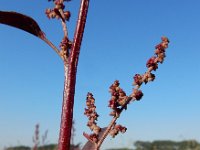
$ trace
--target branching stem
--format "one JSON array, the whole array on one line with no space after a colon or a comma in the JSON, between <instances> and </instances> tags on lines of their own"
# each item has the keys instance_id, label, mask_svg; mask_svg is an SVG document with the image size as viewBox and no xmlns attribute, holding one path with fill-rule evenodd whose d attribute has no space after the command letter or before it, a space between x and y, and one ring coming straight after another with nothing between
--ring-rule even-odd
<instances>
[{"instance_id":1,"label":"branching stem","mask_svg":"<svg viewBox=\"0 0 200 150\"><path fill-rule=\"evenodd\" d=\"M101 137L101 138L96 145L96 150L100 150L99 149L101 146L106 137L107 137L113 126L116 122L116 121L119 117L121 113L122 113L125 108L127 108L127 106L130 102L130 101L134 99L132 98L134 97L130 96L125 99L127 99L125 104L123 105L119 111L117 116L114 116L107 128L106 130Z\"/></svg>"},{"instance_id":2,"label":"branching stem","mask_svg":"<svg viewBox=\"0 0 200 150\"><path fill-rule=\"evenodd\" d=\"M44 36L41 38L41 39L49 45L60 57L62 59L63 59L60 53L60 52L55 45Z\"/></svg>"},{"instance_id":3,"label":"branching stem","mask_svg":"<svg viewBox=\"0 0 200 150\"><path fill-rule=\"evenodd\" d=\"M126 109L128 104L132 101L132 102L135 101L135 97L133 95L129 95L131 96L126 97L126 101L123 106L122 105L116 116L114 116L107 128L105 132L103 134L99 140L97 144L95 144L96 148L96 150L100 150L99 149L101 146L106 137L107 137L113 126L116 122L120 115L123 111L125 109ZM153 70L150 68L146 71L149 73ZM139 86L135 86L134 89L138 89L140 88Z\"/></svg>"},{"instance_id":4,"label":"branching stem","mask_svg":"<svg viewBox=\"0 0 200 150\"><path fill-rule=\"evenodd\" d=\"M71 133L73 116L73 112L74 98L75 92L76 76L78 61L80 50L83 35L84 31L89 4L89 0L82 0L79 12L79 15L75 32L71 50L68 60L69 66L64 67L69 69L65 71L65 80L63 96L63 102L61 118L60 133L58 146L58 150L69 150L70 148Z\"/></svg>"},{"instance_id":5,"label":"branching stem","mask_svg":"<svg viewBox=\"0 0 200 150\"><path fill-rule=\"evenodd\" d=\"M141 91L139 93L138 91L142 84L143 83L148 83L149 81L153 81L155 78L155 74L154 76L151 72L156 70L158 67L158 63L162 63L164 61L165 55L165 50L168 46L169 41L168 38L164 37L161 37L162 41L158 46L157 44L155 52L156 56L156 57L154 56L152 57L148 60L146 65L148 69L146 73L144 75L140 75L136 74L134 77L134 82L135 88L134 86L133 93L129 96L125 97L124 100L125 103L119 107L110 123L106 129L100 137L97 143L94 141L92 142L95 147L95 150L99 150L103 142L110 132L115 125L117 120L124 109L127 109L127 105L132 101L132 102L136 100L140 100L143 95Z\"/></svg>"},{"instance_id":6,"label":"branching stem","mask_svg":"<svg viewBox=\"0 0 200 150\"><path fill-rule=\"evenodd\" d=\"M67 27L65 19L65 16L62 9L59 9L59 12L62 18L61 17L62 28L63 26L64 37L68 38L68 34Z\"/></svg>"}]
</instances>

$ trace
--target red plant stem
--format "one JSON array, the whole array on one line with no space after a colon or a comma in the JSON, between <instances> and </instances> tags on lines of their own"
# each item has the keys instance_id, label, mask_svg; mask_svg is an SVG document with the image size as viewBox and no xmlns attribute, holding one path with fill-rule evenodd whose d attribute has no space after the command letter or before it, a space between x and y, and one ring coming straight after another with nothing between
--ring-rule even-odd
<instances>
[{"instance_id":1,"label":"red plant stem","mask_svg":"<svg viewBox=\"0 0 200 150\"><path fill-rule=\"evenodd\" d=\"M89 4L89 0L82 0L79 12L79 15L75 32L74 37L73 44L71 50L71 51L68 62L70 64L65 63L65 79L63 97L63 102L61 118L60 133L59 137L58 150L69 150L70 148L71 133L73 116L73 112L74 98L75 92L76 76L78 61L80 50L83 35L85 26L86 20Z\"/></svg>"}]
</instances>

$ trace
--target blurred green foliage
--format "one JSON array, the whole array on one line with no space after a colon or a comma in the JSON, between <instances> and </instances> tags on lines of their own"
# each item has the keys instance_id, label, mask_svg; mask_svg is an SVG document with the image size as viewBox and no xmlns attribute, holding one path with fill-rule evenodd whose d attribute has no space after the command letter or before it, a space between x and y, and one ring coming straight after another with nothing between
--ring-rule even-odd
<instances>
[{"instance_id":1,"label":"blurred green foliage","mask_svg":"<svg viewBox=\"0 0 200 150\"><path fill-rule=\"evenodd\" d=\"M50 144L42 146L41 146L36 149L38 150L57 150L57 144ZM27 146L17 146L15 147L10 147L4 149L6 150L32 150L32 148ZM79 145L81 144L76 144L78 145L71 146L71 150L80 150L79 146L80 147Z\"/></svg>"},{"instance_id":2,"label":"blurred green foliage","mask_svg":"<svg viewBox=\"0 0 200 150\"><path fill-rule=\"evenodd\" d=\"M200 150L200 143L196 142L198 141L193 140L181 141L179 142L167 140L160 140L158 141L149 142L139 141L135 142L135 150Z\"/></svg>"}]
</instances>

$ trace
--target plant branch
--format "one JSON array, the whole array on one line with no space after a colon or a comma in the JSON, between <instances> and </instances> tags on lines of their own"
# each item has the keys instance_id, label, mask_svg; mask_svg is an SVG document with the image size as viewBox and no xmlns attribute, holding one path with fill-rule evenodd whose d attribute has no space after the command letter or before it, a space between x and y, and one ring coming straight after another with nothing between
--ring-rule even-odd
<instances>
[{"instance_id":1,"label":"plant branch","mask_svg":"<svg viewBox=\"0 0 200 150\"><path fill-rule=\"evenodd\" d=\"M158 45L156 47L155 54L157 55L156 57L154 56L152 57L148 60L146 65L148 69L147 70L144 75L140 75L136 74L134 78L135 82L134 81L135 88L134 86L133 93L129 96L124 98L125 103L122 105L116 113L116 114L111 121L103 135L99 140L96 146L96 150L98 150L105 139L110 132L112 128L116 123L116 121L119 117L121 113L122 113L124 109L127 109L127 106L131 101L140 100L143 95L141 91L139 91L140 88L143 82L146 84L147 83L150 81L153 81L155 78L155 74L154 76L151 72L156 70L158 67L158 63L163 63L165 56L165 50L168 46L169 41L166 37L162 37L162 42Z\"/></svg>"},{"instance_id":2,"label":"plant branch","mask_svg":"<svg viewBox=\"0 0 200 150\"><path fill-rule=\"evenodd\" d=\"M101 137L101 138L96 145L96 150L100 150L99 149L101 146L106 137L107 137L113 126L116 122L120 115L123 111L123 110L127 108L127 106L130 102L130 101L134 99L132 96L128 96L130 97L126 97L126 102L125 103L121 108L118 113L118 115L114 116L107 128L106 130Z\"/></svg>"},{"instance_id":3,"label":"plant branch","mask_svg":"<svg viewBox=\"0 0 200 150\"><path fill-rule=\"evenodd\" d=\"M63 58L60 53L60 52L55 45L44 36L42 36L41 39L49 45L60 57L62 60Z\"/></svg>"},{"instance_id":4,"label":"plant branch","mask_svg":"<svg viewBox=\"0 0 200 150\"><path fill-rule=\"evenodd\" d=\"M118 134L119 131L123 133L126 131L126 127L122 127L121 125L116 125L117 120L120 116L124 109L127 109L127 105L132 101L132 102L136 100L138 101L142 98L143 94L141 90L139 90L142 84L145 83L145 84L155 79L155 75L151 72L156 70L158 67L158 63L163 63L165 57L166 57L165 53L165 49L168 48L168 44L169 42L168 38L164 37L162 37L162 42L156 46L155 55L156 56L153 56L148 60L146 64L147 70L144 74L140 75L141 74L136 74L134 77L134 84L135 86L131 95L127 96L126 95L124 91L119 87L119 81L117 80L111 85L110 90L112 98L109 102L109 108L110 106L113 110L111 114L113 117L111 121L105 131L103 131L101 136L99 136L100 132L95 133L94 130L93 128L91 129L94 133L90 135L85 134L87 139L88 139L93 143L93 147L95 147L95 150L99 150L102 144L106 137L110 134L114 137ZM84 114L88 116L89 116L89 121L91 122L94 115L90 115L90 114L86 112L90 110L86 110ZM98 138L96 139L92 139L93 134L94 136ZM92 122L91 127L93 124L97 125Z\"/></svg>"},{"instance_id":5,"label":"plant branch","mask_svg":"<svg viewBox=\"0 0 200 150\"><path fill-rule=\"evenodd\" d=\"M68 38L68 34L67 27L65 19L65 15L64 14L63 9L59 9L59 12L61 16L61 21L63 29L64 34L65 35L63 36Z\"/></svg>"}]
</instances>

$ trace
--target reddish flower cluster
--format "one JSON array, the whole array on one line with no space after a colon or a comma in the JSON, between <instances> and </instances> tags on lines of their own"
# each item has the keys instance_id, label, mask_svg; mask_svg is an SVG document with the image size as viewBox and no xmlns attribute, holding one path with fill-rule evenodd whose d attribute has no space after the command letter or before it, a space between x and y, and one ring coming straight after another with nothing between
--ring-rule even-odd
<instances>
[{"instance_id":1,"label":"reddish flower cluster","mask_svg":"<svg viewBox=\"0 0 200 150\"><path fill-rule=\"evenodd\" d=\"M51 19L55 18L59 19L59 18L69 21L71 15L69 11L63 11L63 15L61 14L59 10L64 10L65 6L65 5L58 0L56 0L54 1L55 7L53 9L47 8L45 12L48 18Z\"/></svg>"},{"instance_id":2,"label":"reddish flower cluster","mask_svg":"<svg viewBox=\"0 0 200 150\"><path fill-rule=\"evenodd\" d=\"M126 127L119 125L114 125L110 132L108 133L114 138L119 132L124 133L125 133L127 129Z\"/></svg>"},{"instance_id":3,"label":"reddish flower cluster","mask_svg":"<svg viewBox=\"0 0 200 150\"><path fill-rule=\"evenodd\" d=\"M88 93L87 95L86 104L87 108L85 108L84 116L85 115L87 116L89 121L88 121L87 125L91 130L92 132L93 130L93 134L87 135L89 134L84 133L84 136L89 140L96 143L97 141L98 143L98 135L101 130L102 129L98 126L97 125L96 121L97 121L99 115L98 115L96 111L95 100L92 94L93 93Z\"/></svg>"},{"instance_id":4,"label":"reddish flower cluster","mask_svg":"<svg viewBox=\"0 0 200 150\"><path fill-rule=\"evenodd\" d=\"M149 71L153 70L155 71L158 67L158 63L163 63L165 57L166 57L165 53L165 49L168 48L168 44L169 42L168 38L164 37L160 38L162 39L162 42L155 47L156 48L155 53L156 56L151 57L147 62L146 66L151 70Z\"/></svg>"},{"instance_id":5,"label":"reddish flower cluster","mask_svg":"<svg viewBox=\"0 0 200 150\"><path fill-rule=\"evenodd\" d=\"M169 42L168 38L164 37L162 37L162 42L156 46L155 54L157 55L157 62L163 63L165 57L166 57L165 53L165 49L168 48L168 44Z\"/></svg>"},{"instance_id":6,"label":"reddish flower cluster","mask_svg":"<svg viewBox=\"0 0 200 150\"><path fill-rule=\"evenodd\" d=\"M156 71L156 70L158 67L158 63L163 63L165 56L165 49L168 48L168 44L169 42L168 38L164 37L162 37L162 42L155 47L156 48L155 52L155 56L153 56L147 61L146 65L148 69L148 71L144 74L143 75L137 74L133 77L134 79L134 83L132 84L136 86L136 87L133 91L132 95L131 96L137 100L139 100L141 99L143 95L142 91L138 90L138 88L142 85L143 81L145 84L149 82L154 80L155 79L155 75L150 71Z\"/></svg>"},{"instance_id":7,"label":"reddish flower cluster","mask_svg":"<svg viewBox=\"0 0 200 150\"><path fill-rule=\"evenodd\" d=\"M93 142L100 143L100 145L105 138L109 133L112 137L115 137L119 132L124 133L126 132L127 128L120 125L116 125L116 121L117 119L120 115L123 110L127 108L127 106L131 100L135 100L139 101L143 96L143 94L141 90L139 90L140 86L144 83L146 84L147 83L154 80L155 79L155 75L151 72L156 70L158 67L158 63L163 63L165 56L165 50L168 46L169 41L166 37L162 37L162 42L156 46L155 55L148 60L146 64L146 65L148 69L144 74L136 74L133 78L134 80L133 85L135 85L135 89L134 87L132 94L130 96L126 96L126 94L119 86L120 84L118 80L114 81L114 83L110 86L109 91L111 94L111 99L110 99L108 107L112 108L112 112L109 114L114 117L113 118L113 119L108 127L107 127L105 132L103 132L103 128L102 127L103 136L98 136L100 128L96 125L95 120L96 120L98 116L95 111L96 107L94 105L94 101L95 101L92 94L90 93L88 94L87 99L87 103L88 109L85 109L85 113L89 118L88 126L89 126L92 131L94 131L96 127L98 132L89 135L84 133L84 136L89 140Z\"/></svg>"},{"instance_id":8,"label":"reddish flower cluster","mask_svg":"<svg viewBox=\"0 0 200 150\"><path fill-rule=\"evenodd\" d=\"M67 37L64 37L61 42L60 45L61 50L62 49L66 49L71 47L71 43L70 45L69 41Z\"/></svg>"},{"instance_id":9,"label":"reddish flower cluster","mask_svg":"<svg viewBox=\"0 0 200 150\"><path fill-rule=\"evenodd\" d=\"M109 93L110 91L111 95L111 99L110 99L108 107L109 107L114 110L109 114L112 116L116 116L119 110L119 107L124 105L126 101L127 95L126 97L126 93L119 87L120 84L118 80L116 80L110 87Z\"/></svg>"},{"instance_id":10,"label":"reddish flower cluster","mask_svg":"<svg viewBox=\"0 0 200 150\"><path fill-rule=\"evenodd\" d=\"M135 89L133 91L132 97L133 97L138 101L142 98L143 94L141 90Z\"/></svg>"},{"instance_id":11,"label":"reddish flower cluster","mask_svg":"<svg viewBox=\"0 0 200 150\"><path fill-rule=\"evenodd\" d=\"M150 68L151 66L152 70L154 70L155 71L158 67L157 60L155 56L152 57L148 60L146 64L147 68Z\"/></svg>"},{"instance_id":12,"label":"reddish flower cluster","mask_svg":"<svg viewBox=\"0 0 200 150\"><path fill-rule=\"evenodd\" d=\"M143 76L143 80L145 84L149 82L154 80L155 79L155 75L154 74L150 72L146 72Z\"/></svg>"},{"instance_id":13,"label":"reddish flower cluster","mask_svg":"<svg viewBox=\"0 0 200 150\"><path fill-rule=\"evenodd\" d=\"M71 50L72 42L66 37L64 37L60 44L61 51L60 52L62 57L66 59L67 59L69 52L70 48Z\"/></svg>"},{"instance_id":14,"label":"reddish flower cluster","mask_svg":"<svg viewBox=\"0 0 200 150\"><path fill-rule=\"evenodd\" d=\"M137 86L138 89L142 84L144 81L145 84L149 82L154 80L155 79L155 75L154 74L150 72L146 72L146 73L142 75L138 74L137 74L132 78L134 78L134 82L133 85Z\"/></svg>"},{"instance_id":15,"label":"reddish flower cluster","mask_svg":"<svg viewBox=\"0 0 200 150\"><path fill-rule=\"evenodd\" d=\"M132 78L134 78L134 82L133 85L137 85L140 86L143 82L143 76L139 74L134 74L136 75Z\"/></svg>"}]
</instances>

